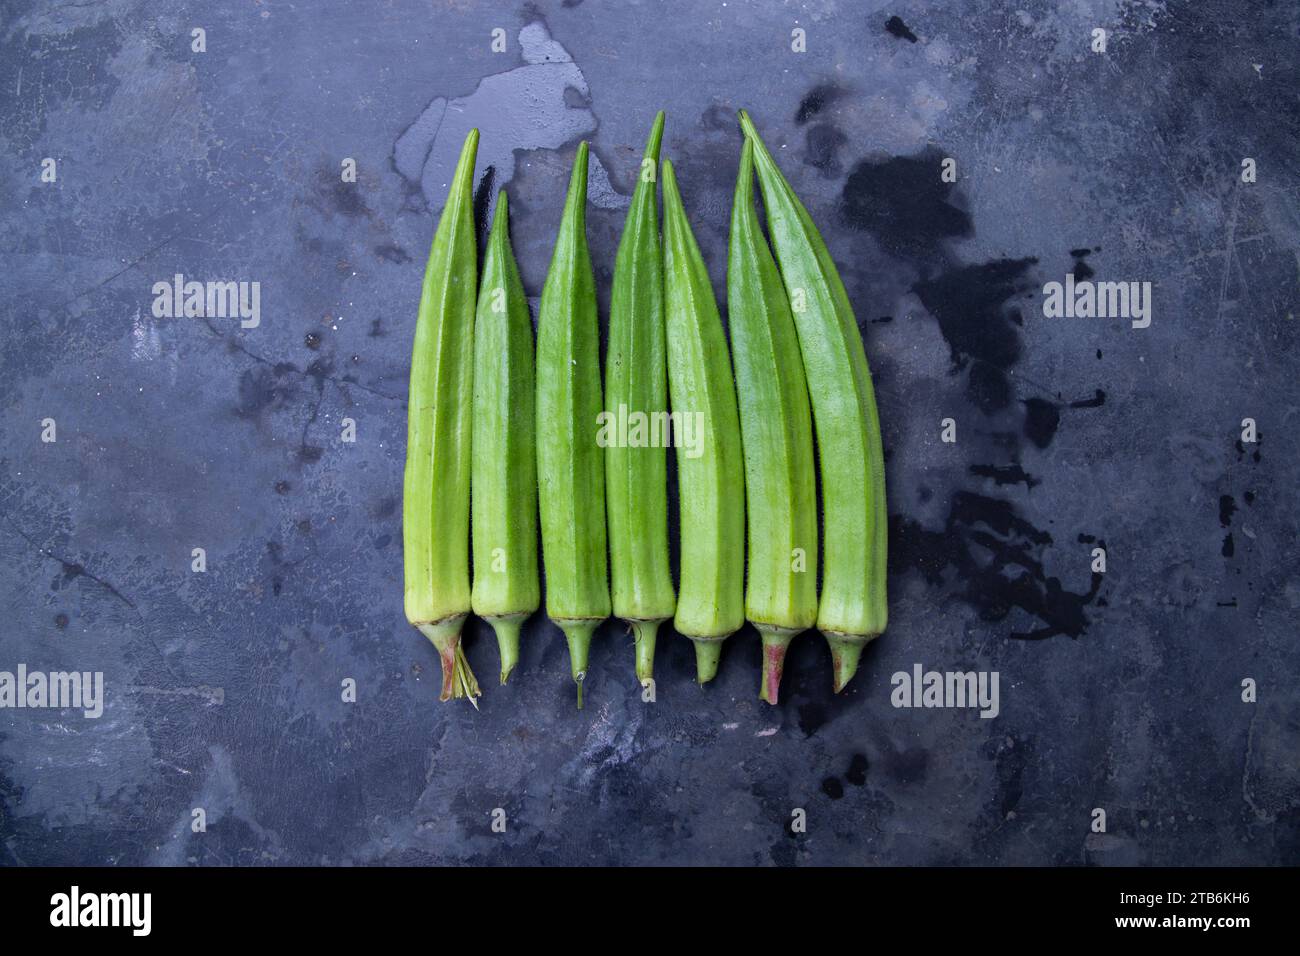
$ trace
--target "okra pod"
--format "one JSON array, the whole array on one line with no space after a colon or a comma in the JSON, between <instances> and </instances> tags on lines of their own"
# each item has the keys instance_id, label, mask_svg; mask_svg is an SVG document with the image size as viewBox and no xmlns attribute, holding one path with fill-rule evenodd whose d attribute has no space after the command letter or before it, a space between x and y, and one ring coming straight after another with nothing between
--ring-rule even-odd
<instances>
[{"instance_id":1,"label":"okra pod","mask_svg":"<svg viewBox=\"0 0 1300 956\"><path fill-rule=\"evenodd\" d=\"M671 162L662 162L664 203L665 310L669 381L678 474L680 541L680 586L674 623L677 630L695 642L698 681L702 684L716 676L722 641L742 625L744 618L744 481L736 395L725 337L706 267L688 223Z\"/></svg>"},{"instance_id":2,"label":"okra pod","mask_svg":"<svg viewBox=\"0 0 1300 956\"><path fill-rule=\"evenodd\" d=\"M610 615L606 537L604 451L597 443L598 420L603 408L599 361L599 334L594 277L585 235L588 146L584 141L578 148L557 241L540 302L538 326L536 428L540 511L548 616L565 632L580 708L591 640L597 625Z\"/></svg>"},{"instance_id":3,"label":"okra pod","mask_svg":"<svg viewBox=\"0 0 1300 956\"><path fill-rule=\"evenodd\" d=\"M786 650L795 635L815 625L818 606L816 583L818 540L812 428L806 382L794 322L781 277L761 229L755 209L753 191L753 147L747 138L743 146L731 217L727 279L729 326L738 398L745 474L748 558L745 600L746 616L761 634L763 650L761 698L776 704Z\"/></svg>"},{"instance_id":4,"label":"okra pod","mask_svg":"<svg viewBox=\"0 0 1300 956\"><path fill-rule=\"evenodd\" d=\"M413 346L408 404L408 437L403 498L404 602L406 616L438 649L442 666L441 700L468 695L472 703L480 691L461 646L461 627L471 607L469 573L469 516L473 343L477 257L473 205L473 176L479 133L474 128L466 138L432 245L424 277Z\"/></svg>"},{"instance_id":5,"label":"okra pod","mask_svg":"<svg viewBox=\"0 0 1300 956\"><path fill-rule=\"evenodd\" d=\"M518 662L521 623L540 606L540 593L537 554L537 485L534 407L535 392L532 326L526 297L509 240L507 193L500 191L485 255L474 330L475 347L471 500L473 559L472 610L494 628L500 651L500 680L503 685Z\"/></svg>"},{"instance_id":6,"label":"okra pod","mask_svg":"<svg viewBox=\"0 0 1300 956\"><path fill-rule=\"evenodd\" d=\"M817 624L831 646L834 666L834 690L839 692L855 673L863 646L884 631L887 623L886 566L887 522L882 445L873 387L859 329L837 268L814 223L777 166L744 110L738 115L745 136L751 141L773 248L792 307L814 419L822 483L823 515L823 577Z\"/></svg>"},{"instance_id":7,"label":"okra pod","mask_svg":"<svg viewBox=\"0 0 1300 956\"><path fill-rule=\"evenodd\" d=\"M639 176L618 249L611 297L605 379L605 466L613 615L629 622L635 635L636 673L643 686L651 682L657 630L675 611L675 596L670 569L667 533L666 450L654 437L668 416L663 293L663 267L656 198L658 161L664 123L664 112L657 113L644 153Z\"/></svg>"}]
</instances>

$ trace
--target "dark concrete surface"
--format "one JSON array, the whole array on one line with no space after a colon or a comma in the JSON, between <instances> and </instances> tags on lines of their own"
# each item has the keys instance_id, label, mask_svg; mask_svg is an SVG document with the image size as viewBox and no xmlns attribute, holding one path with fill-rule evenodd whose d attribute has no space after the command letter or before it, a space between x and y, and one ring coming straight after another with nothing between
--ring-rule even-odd
<instances>
[{"instance_id":1,"label":"dark concrete surface","mask_svg":"<svg viewBox=\"0 0 1300 956\"><path fill-rule=\"evenodd\" d=\"M1294 3L1132 0L744 3L142 2L12 3L0 12L0 410L0 669L103 671L107 701L98 720L72 710L0 710L0 862L11 864L721 863L726 864L1271 864L1300 862L1300 724L1296 485L1300 16ZM511 687L486 686L481 709L436 702L438 659L402 616L400 502L409 350L424 258L455 153L468 126L484 130L479 166L510 191L515 244L528 294L539 294L577 140L593 143L591 245L603 297L644 137L656 108L668 110L666 144L718 291L745 105L825 234L857 310L877 386L887 453L891 520L891 622L846 693L832 697L829 653L815 633L795 641L779 707L758 701L758 640L748 627L729 641L716 683L697 688L689 642L663 632L657 703L641 703L629 637L612 621L597 635L586 711L576 711L560 632L536 617ZM154 319L151 286L174 275L261 282L261 325L245 330L231 319ZM1066 275L1154 283L1154 320L1045 318L1042 287ZM891 674L924 668L999 672L1001 713L891 707ZM481 679L496 672L491 631L471 621L466 652ZM1240 444L1243 418L1255 419L1260 441ZM1104 55L1089 49L1094 28L1110 31ZM340 182L344 157L357 160L357 183ZM57 160L57 182L39 181L44 157ZM940 442L941 419L955 420L958 442ZM939 179L944 157L957 160L957 183ZM1089 570L1096 546L1107 549L1106 574ZM206 549L207 573L190 571L193 548ZM357 442L341 442L342 418L356 420ZM191 51L192 28L206 30L206 53ZM57 421L57 442L39 440L45 418ZM791 52L794 28L806 29L807 52Z\"/></svg>"}]
</instances>

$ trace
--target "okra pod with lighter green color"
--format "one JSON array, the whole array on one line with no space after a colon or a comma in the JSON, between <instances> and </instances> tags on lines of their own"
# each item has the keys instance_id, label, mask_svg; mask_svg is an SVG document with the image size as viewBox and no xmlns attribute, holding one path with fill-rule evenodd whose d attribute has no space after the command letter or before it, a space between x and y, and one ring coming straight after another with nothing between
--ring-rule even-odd
<instances>
[{"instance_id":1,"label":"okra pod with lighter green color","mask_svg":"<svg viewBox=\"0 0 1300 956\"><path fill-rule=\"evenodd\" d=\"M538 310L536 431L539 492L547 614L565 632L580 708L591 640L597 625L610 615L606 537L604 451L597 442L598 420L603 408L599 360L599 334L594 277L585 235L588 147L584 141L578 148L557 241Z\"/></svg>"},{"instance_id":2,"label":"okra pod with lighter green color","mask_svg":"<svg viewBox=\"0 0 1300 956\"><path fill-rule=\"evenodd\" d=\"M631 624L635 637L636 673L643 686L651 682L657 631L662 621L672 617L676 603L669 562L667 531L666 449L652 439L668 408L665 345L662 256L656 198L658 161L664 123L663 111L656 116L644 153L638 179L617 254L611 297L605 383L605 468L613 614Z\"/></svg>"},{"instance_id":3,"label":"okra pod with lighter green color","mask_svg":"<svg viewBox=\"0 0 1300 956\"><path fill-rule=\"evenodd\" d=\"M473 213L473 174L479 135L475 128L466 138L432 245L424 277L413 346L408 405L408 436L403 495L404 601L406 617L437 647L442 663L441 699L468 696L472 704L480 691L461 646L461 627L471 607L469 572L469 519L473 338L477 284L476 241Z\"/></svg>"},{"instance_id":4,"label":"okra pod with lighter green color","mask_svg":"<svg viewBox=\"0 0 1300 956\"><path fill-rule=\"evenodd\" d=\"M729 326L739 406L745 475L748 557L745 603L747 617L760 633L763 649L761 698L776 704L786 650L795 635L815 625L818 606L816 587L818 539L812 427L805 376L795 326L781 277L761 229L755 209L753 191L753 146L745 139L732 209L727 276Z\"/></svg>"},{"instance_id":5,"label":"okra pod with lighter green color","mask_svg":"<svg viewBox=\"0 0 1300 956\"><path fill-rule=\"evenodd\" d=\"M814 223L777 166L745 111L738 115L746 138L751 142L773 247L791 305L812 405L822 483L823 517L823 576L817 623L832 649L835 692L840 691L854 674L864 645L884 631L887 623L886 565L887 521L882 443L873 387L859 329L837 268Z\"/></svg>"},{"instance_id":6,"label":"okra pod with lighter green color","mask_svg":"<svg viewBox=\"0 0 1300 956\"><path fill-rule=\"evenodd\" d=\"M540 593L537 554L537 483L534 405L535 392L532 326L527 301L509 239L507 194L502 190L499 195L485 255L474 330L474 382L471 501L473 560L472 610L494 627L500 651L500 681L503 685L518 662L521 623L540 606Z\"/></svg>"},{"instance_id":7,"label":"okra pod with lighter green color","mask_svg":"<svg viewBox=\"0 0 1300 956\"><path fill-rule=\"evenodd\" d=\"M664 200L665 308L669 382L678 475L680 543L680 583L674 625L679 632L695 641L698 681L702 684L716 676L722 641L742 625L744 616L744 481L736 395L725 337L706 267L688 223L671 162L662 163Z\"/></svg>"}]
</instances>

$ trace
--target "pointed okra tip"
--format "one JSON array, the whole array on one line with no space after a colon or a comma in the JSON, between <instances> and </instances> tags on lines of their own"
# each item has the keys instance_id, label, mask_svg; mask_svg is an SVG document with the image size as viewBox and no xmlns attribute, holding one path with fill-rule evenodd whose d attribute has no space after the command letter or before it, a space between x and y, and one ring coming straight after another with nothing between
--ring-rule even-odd
<instances>
[{"instance_id":1,"label":"pointed okra tip","mask_svg":"<svg viewBox=\"0 0 1300 956\"><path fill-rule=\"evenodd\" d=\"M496 207L494 211L493 226L494 234L498 228L505 228L508 224L508 195L505 189L503 188L498 191Z\"/></svg>"},{"instance_id":2,"label":"pointed okra tip","mask_svg":"<svg viewBox=\"0 0 1300 956\"><path fill-rule=\"evenodd\" d=\"M715 678L718 670L722 649L723 640L694 640L697 670L697 683L702 686Z\"/></svg>"},{"instance_id":3,"label":"pointed okra tip","mask_svg":"<svg viewBox=\"0 0 1300 956\"><path fill-rule=\"evenodd\" d=\"M504 686L519 661L521 620L513 617L495 619L491 622L497 638L500 660L500 683Z\"/></svg>"},{"instance_id":4,"label":"pointed okra tip","mask_svg":"<svg viewBox=\"0 0 1300 956\"><path fill-rule=\"evenodd\" d=\"M854 676L857 670L862 652L866 641L858 637L849 637L827 634L826 638L831 648L833 664L833 692L840 693Z\"/></svg>"},{"instance_id":5,"label":"pointed okra tip","mask_svg":"<svg viewBox=\"0 0 1300 956\"><path fill-rule=\"evenodd\" d=\"M661 182L666 218L669 212L684 211L672 161L666 158L661 161L660 168Z\"/></svg>"},{"instance_id":6,"label":"pointed okra tip","mask_svg":"<svg viewBox=\"0 0 1300 956\"><path fill-rule=\"evenodd\" d=\"M770 705L777 705L779 697L779 686L782 678L786 653L794 635L786 630L774 628L770 629L759 626L763 654L762 665L762 674L759 697Z\"/></svg>"},{"instance_id":7,"label":"pointed okra tip","mask_svg":"<svg viewBox=\"0 0 1300 956\"><path fill-rule=\"evenodd\" d=\"M464 141L458 163L458 169L468 166L471 176L480 136L478 128L471 128Z\"/></svg>"},{"instance_id":8,"label":"pointed okra tip","mask_svg":"<svg viewBox=\"0 0 1300 956\"><path fill-rule=\"evenodd\" d=\"M642 688L649 686L653 679L654 658L659 621L637 621L630 622L634 634L636 674Z\"/></svg>"},{"instance_id":9,"label":"pointed okra tip","mask_svg":"<svg viewBox=\"0 0 1300 956\"><path fill-rule=\"evenodd\" d=\"M775 162L770 152L758 132L748 113L742 109L737 112L740 123L747 144L752 142L753 160L756 167L769 168L775 169Z\"/></svg>"},{"instance_id":10,"label":"pointed okra tip","mask_svg":"<svg viewBox=\"0 0 1300 956\"><path fill-rule=\"evenodd\" d=\"M497 246L498 255L503 251L502 247L509 242L508 199L507 194L503 188L498 193L487 242L489 246Z\"/></svg>"},{"instance_id":11,"label":"pointed okra tip","mask_svg":"<svg viewBox=\"0 0 1300 956\"><path fill-rule=\"evenodd\" d=\"M587 196L588 162L589 149L587 141L581 141L575 156L565 203L563 220L573 219L578 224L585 222L585 205Z\"/></svg>"},{"instance_id":12,"label":"pointed okra tip","mask_svg":"<svg viewBox=\"0 0 1300 956\"><path fill-rule=\"evenodd\" d=\"M645 155L652 158L657 158L659 152L666 119L666 113L660 109L656 114L646 146Z\"/></svg>"},{"instance_id":13,"label":"pointed okra tip","mask_svg":"<svg viewBox=\"0 0 1300 956\"><path fill-rule=\"evenodd\" d=\"M598 622L580 620L561 623L561 628L564 632L569 651L572 677L577 688L577 707L580 711L583 707L583 692L588 670L589 653L592 637Z\"/></svg>"}]
</instances>

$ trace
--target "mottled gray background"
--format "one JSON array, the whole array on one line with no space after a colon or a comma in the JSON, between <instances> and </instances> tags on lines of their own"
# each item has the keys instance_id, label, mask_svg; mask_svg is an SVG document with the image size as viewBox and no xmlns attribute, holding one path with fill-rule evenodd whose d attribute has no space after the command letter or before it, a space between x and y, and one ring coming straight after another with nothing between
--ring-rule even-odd
<instances>
[{"instance_id":1,"label":"mottled gray background","mask_svg":"<svg viewBox=\"0 0 1300 956\"><path fill-rule=\"evenodd\" d=\"M0 668L103 670L106 713L0 710L0 863L535 863L1294 864L1300 857L1296 414L1300 13L1293 3L1123 0L763 3L196 2L10 3L0 15L0 228L3 339L0 343ZM758 639L748 628L730 640L717 682L695 687L690 644L668 630L660 641L658 703L641 703L630 639L611 621L596 640L586 711L576 711L560 632L536 619L512 687L486 685L481 710L437 702L437 657L402 617L400 511L408 356L423 261L454 153L469 125L483 129L479 167L510 190L515 242L529 295L540 292L576 141L593 143L591 246L604 296L641 146L656 108L706 258L720 290L741 106L746 106L825 233L855 305L876 380L889 464L892 623L845 694L834 698L825 642L812 633L795 642L779 708L758 701ZM1155 283L1153 324L1042 317L1041 287L1068 272ZM152 318L150 285L175 274L262 282L262 324ZM890 674L913 667L998 670L1002 714L891 708ZM497 669L490 631L472 621L466 651L481 679ZM1257 420L1260 443L1239 445L1242 418ZM42 158L58 159L58 184L39 183ZM938 442L941 418L958 421L957 445ZM1108 833L1089 834L1091 808L1107 809ZM1106 55L1088 50L1094 27L1111 31ZM191 548L207 548L208 573L189 572ZM1110 556L1105 576L1088 569L1099 541ZM940 182L941 158L957 159L959 182ZM58 420L57 444L38 441L43 418ZM808 811L807 834L787 830L794 807ZM339 442L342 417L358 421L358 442ZM342 158L358 160L359 182L340 182ZM1258 183L1240 182L1241 158L1257 160ZM191 808L207 809L208 832L191 833ZM490 833L492 808L506 809L508 833ZM340 702L344 677L359 682L358 703ZM807 30L807 53L790 52L793 27ZM1240 701L1245 677L1258 681L1259 703ZM206 28L207 53L190 52L194 26ZM492 54L490 30L500 27L509 49Z\"/></svg>"}]
</instances>

